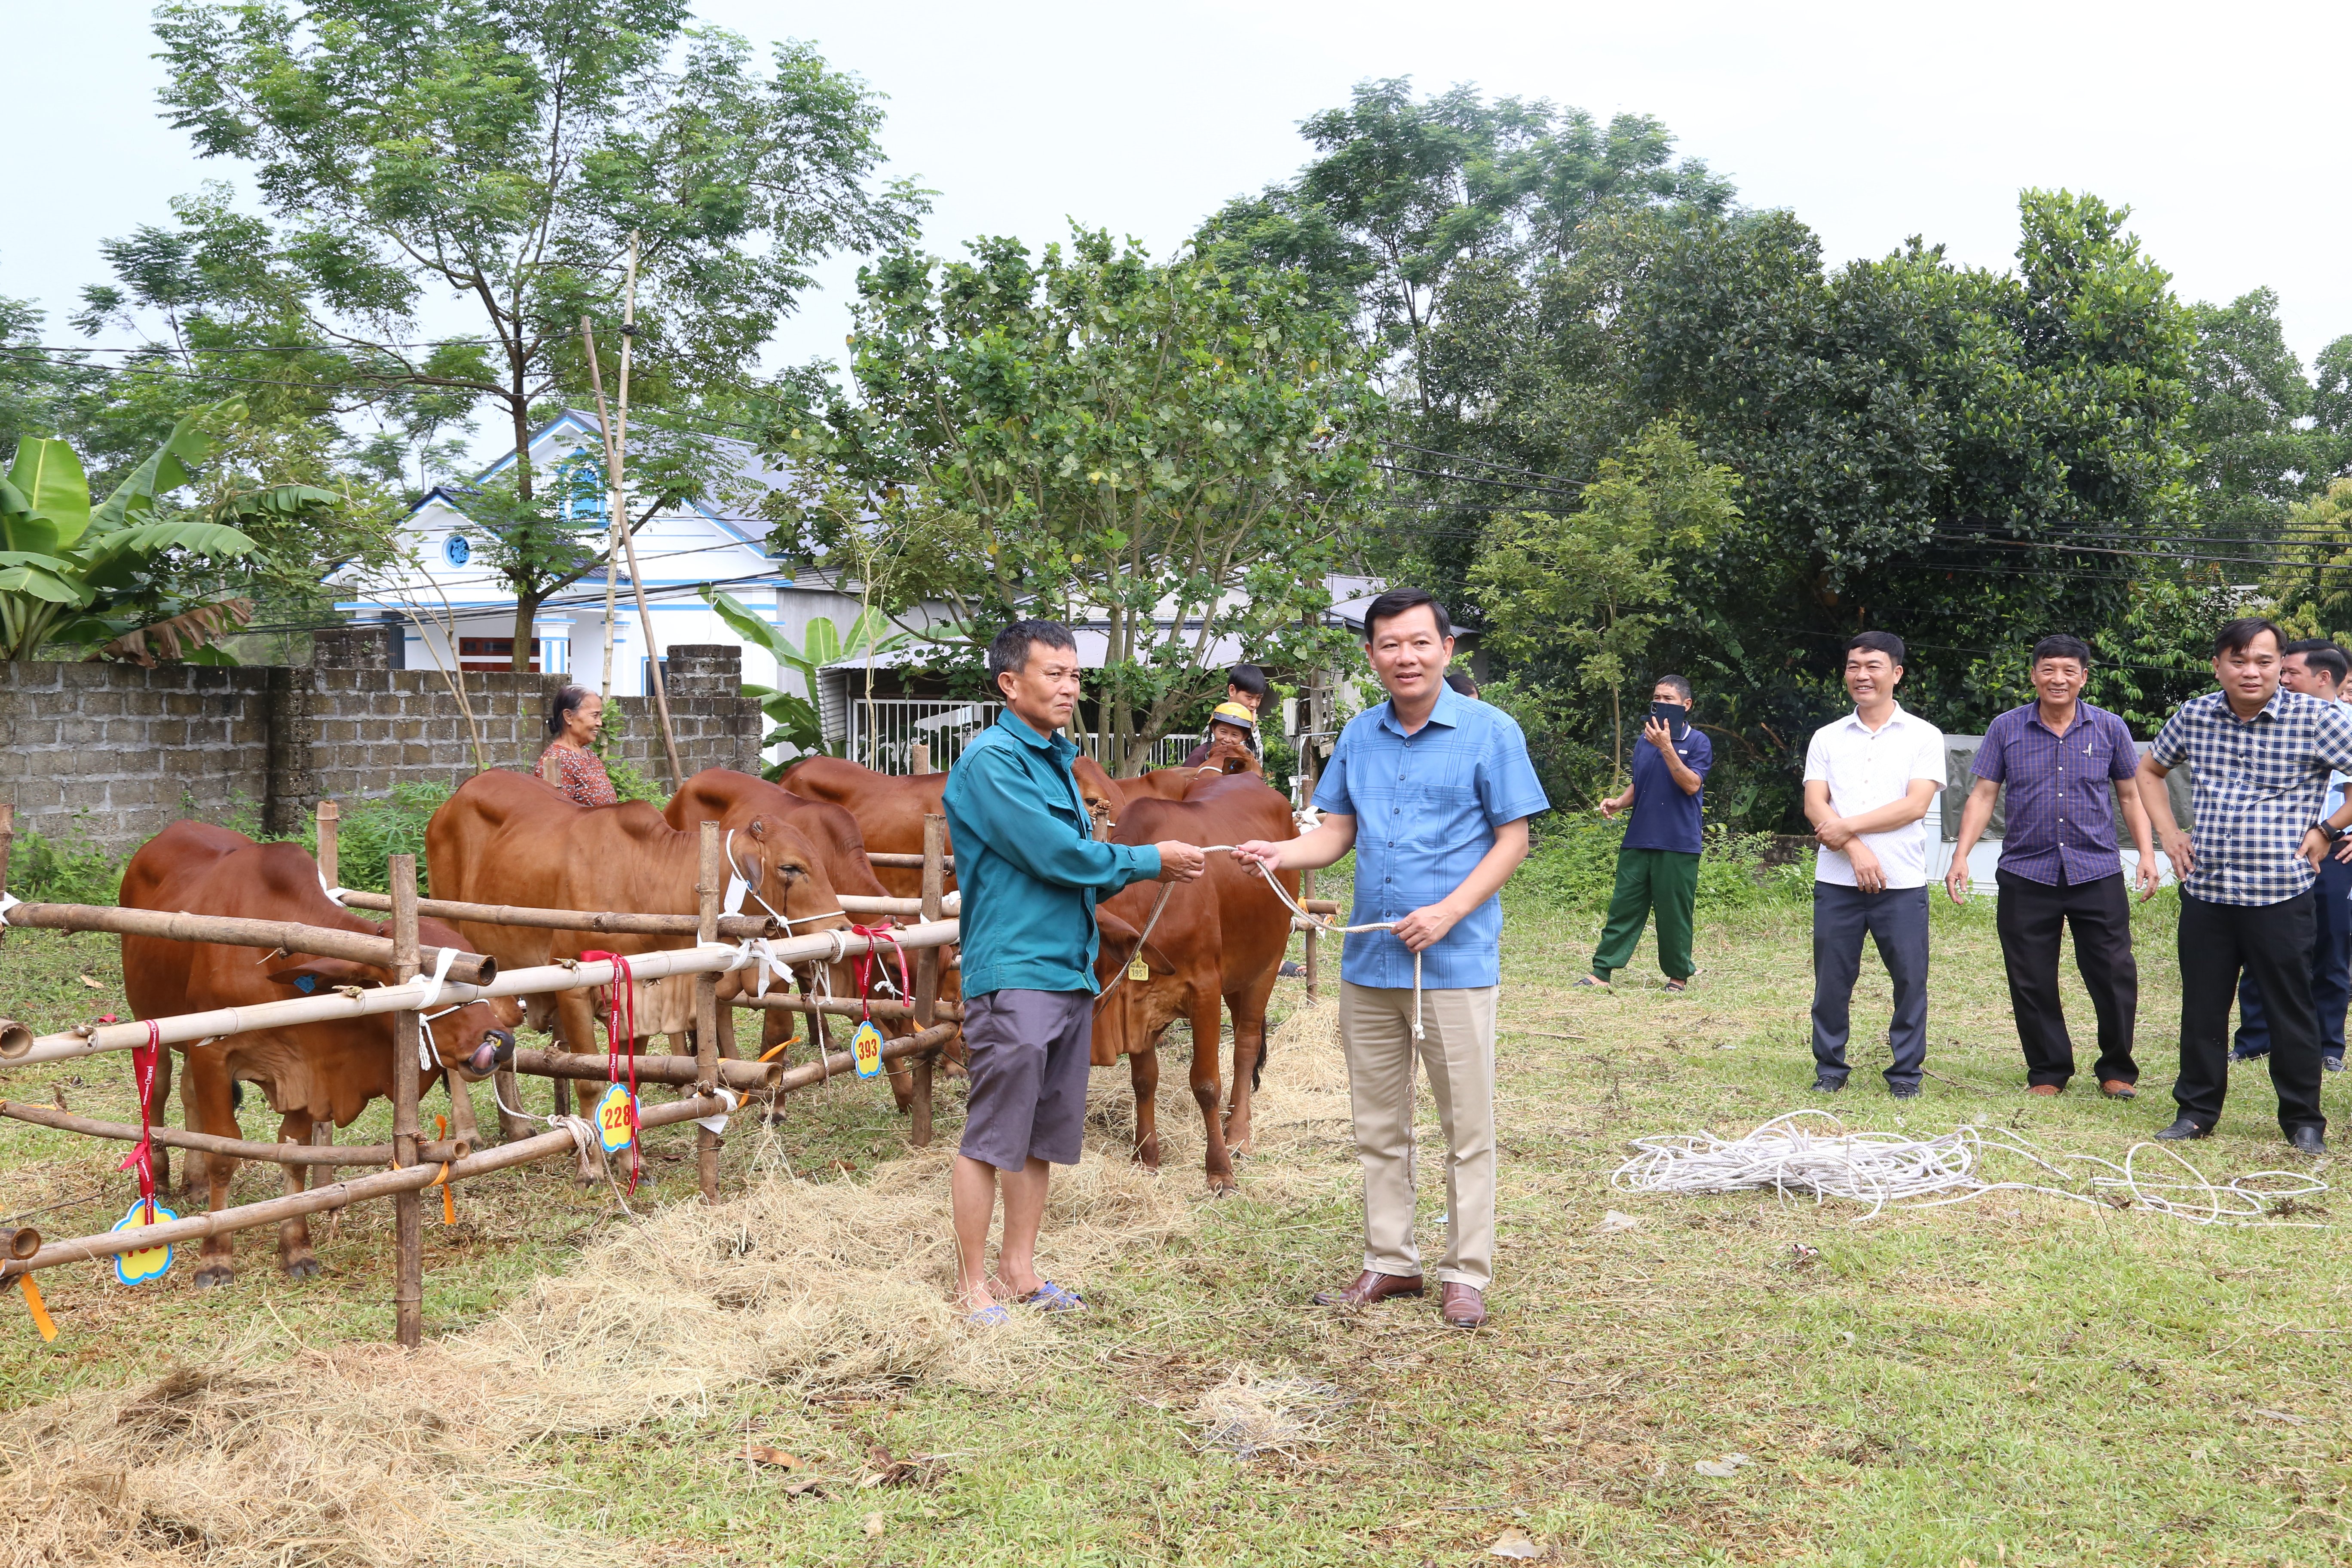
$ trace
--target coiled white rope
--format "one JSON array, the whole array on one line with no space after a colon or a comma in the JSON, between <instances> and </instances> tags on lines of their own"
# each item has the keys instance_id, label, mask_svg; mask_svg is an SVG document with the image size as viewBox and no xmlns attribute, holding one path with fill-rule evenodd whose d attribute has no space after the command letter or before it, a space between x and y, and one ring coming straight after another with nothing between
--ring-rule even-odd
<instances>
[{"instance_id":1,"label":"coiled white rope","mask_svg":"<svg viewBox=\"0 0 2352 1568\"><path fill-rule=\"evenodd\" d=\"M2147 1142L2134 1144L2120 1163L2084 1153L2046 1152L2009 1130L1964 1124L1939 1137L1921 1140L1896 1133L1850 1130L1827 1111L1805 1109L1778 1116L1740 1138L1727 1140L1706 1133L1659 1134L1633 1140L1636 1153L1611 1175L1612 1187L1627 1192L1696 1194L1762 1190L1870 1205L1850 1223L1864 1223L1893 1208L1924 1208L1967 1202L1994 1192L2031 1192L2116 1210L2139 1208L2204 1226L2326 1227L2322 1222L2294 1219L2284 1203L2328 1191L2327 1184L2309 1173L2261 1170L2216 1184L2176 1149ZM1987 1179L1980 1172L1987 1155L2013 1155L2066 1184ZM2171 1163L2144 1172L2143 1152L2154 1152Z\"/></svg>"}]
</instances>

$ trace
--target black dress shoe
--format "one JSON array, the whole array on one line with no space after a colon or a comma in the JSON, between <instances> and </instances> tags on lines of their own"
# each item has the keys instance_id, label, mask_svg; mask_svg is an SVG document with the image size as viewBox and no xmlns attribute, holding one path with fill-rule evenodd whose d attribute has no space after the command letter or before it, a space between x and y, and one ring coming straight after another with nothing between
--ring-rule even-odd
<instances>
[{"instance_id":1,"label":"black dress shoe","mask_svg":"<svg viewBox=\"0 0 2352 1568\"><path fill-rule=\"evenodd\" d=\"M2229 1054L2229 1061L2235 1063L2262 1059L2270 1054L2267 1047L2251 1050L2234 1047Z\"/></svg>"},{"instance_id":2,"label":"black dress shoe","mask_svg":"<svg viewBox=\"0 0 2352 1568\"><path fill-rule=\"evenodd\" d=\"M1843 1082L1817 1078L1811 1087L1812 1092L1820 1094L1835 1094L1841 1092L1844 1087Z\"/></svg>"},{"instance_id":3,"label":"black dress shoe","mask_svg":"<svg viewBox=\"0 0 2352 1568\"><path fill-rule=\"evenodd\" d=\"M2341 1072L2347 1070L2347 1062L2344 1054L2323 1053L2323 1067L2326 1071L2334 1072Z\"/></svg>"},{"instance_id":4,"label":"black dress shoe","mask_svg":"<svg viewBox=\"0 0 2352 1568\"><path fill-rule=\"evenodd\" d=\"M2166 1141L2187 1141L2205 1138L2210 1135L2210 1129L2202 1127L2185 1115L2154 1135L2157 1139Z\"/></svg>"},{"instance_id":5,"label":"black dress shoe","mask_svg":"<svg viewBox=\"0 0 2352 1568\"><path fill-rule=\"evenodd\" d=\"M1921 1092L1921 1087L1917 1082L1906 1085L1889 1085L1889 1091L1891 1098L1901 1100L1917 1098Z\"/></svg>"},{"instance_id":6,"label":"black dress shoe","mask_svg":"<svg viewBox=\"0 0 2352 1568\"><path fill-rule=\"evenodd\" d=\"M2306 1124L2296 1128L2288 1135L2288 1142L2299 1152L2314 1158L2325 1157L2326 1150L2321 1128Z\"/></svg>"}]
</instances>

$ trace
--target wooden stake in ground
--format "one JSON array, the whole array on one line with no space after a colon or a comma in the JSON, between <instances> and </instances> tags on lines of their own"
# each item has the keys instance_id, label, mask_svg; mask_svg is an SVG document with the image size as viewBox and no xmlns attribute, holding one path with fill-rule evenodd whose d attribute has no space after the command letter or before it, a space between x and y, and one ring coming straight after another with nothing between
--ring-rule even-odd
<instances>
[{"instance_id":1,"label":"wooden stake in ground","mask_svg":"<svg viewBox=\"0 0 2352 1568\"><path fill-rule=\"evenodd\" d=\"M339 873L339 805L331 800L320 800L315 807L315 825L317 849L315 856L323 887L330 889L341 888Z\"/></svg>"},{"instance_id":2,"label":"wooden stake in ground","mask_svg":"<svg viewBox=\"0 0 2352 1568\"><path fill-rule=\"evenodd\" d=\"M394 1091L394 1165L404 1169L417 1163L421 1131L418 1115L419 1057L424 1028L421 1013L411 1006L395 1014L393 1080ZM421 1342L421 1205L418 1192L411 1187L395 1194L396 1268L394 1299L396 1339L401 1345L415 1348ZM407 984L418 974L420 948L417 930L415 858L412 853L390 857L395 984Z\"/></svg>"},{"instance_id":3,"label":"wooden stake in ground","mask_svg":"<svg viewBox=\"0 0 2352 1568\"><path fill-rule=\"evenodd\" d=\"M927 813L924 819L924 866L921 882L921 909L923 919L937 919L942 904L947 824L943 815ZM910 1145L927 1148L931 1142L934 1104L934 1068L937 1051L916 1057L911 1063ZM929 1028L936 1021L940 970L940 952L935 947L918 952L915 975L914 1018L920 1028Z\"/></svg>"},{"instance_id":4,"label":"wooden stake in ground","mask_svg":"<svg viewBox=\"0 0 2352 1568\"><path fill-rule=\"evenodd\" d=\"M1304 933L1303 947L1307 991L1309 1000L1319 1000L1318 932L1311 928ZM1305 908L1305 900L1313 898L1315 871L1307 869L1301 872L1300 898Z\"/></svg>"},{"instance_id":5,"label":"wooden stake in ground","mask_svg":"<svg viewBox=\"0 0 2352 1568\"><path fill-rule=\"evenodd\" d=\"M699 872L697 888L700 922L698 942L715 942L726 879L721 868L723 858L719 823L706 820L699 825ZM702 1097L712 1094L718 1080L719 1010L716 998L718 975L704 973L695 978L695 1009L698 1079L693 1093ZM706 1126L698 1129L698 1166L702 1195L707 1204L719 1202L719 1159L721 1138Z\"/></svg>"}]
</instances>

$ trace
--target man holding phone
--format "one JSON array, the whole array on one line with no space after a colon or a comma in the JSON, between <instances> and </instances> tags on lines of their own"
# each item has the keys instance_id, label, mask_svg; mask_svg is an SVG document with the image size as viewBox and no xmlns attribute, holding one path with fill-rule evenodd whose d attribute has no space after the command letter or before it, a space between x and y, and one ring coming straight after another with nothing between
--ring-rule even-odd
<instances>
[{"instance_id":1,"label":"man holding phone","mask_svg":"<svg viewBox=\"0 0 2352 1568\"><path fill-rule=\"evenodd\" d=\"M1804 773L1804 810L1819 842L1813 895L1815 991L1811 1016L1817 1092L1834 1093L1847 1082L1851 1003L1865 934L1874 938L1893 985L1895 1012L1887 1037L1893 1058L1884 1075L1891 1095L1901 1100L1917 1096L1924 1072L1929 947L1927 843L1923 823L1947 782L1945 739L1937 727L1903 710L1894 695L1903 675L1904 643L1891 633L1870 630L1847 641L1843 676L1855 710L1815 731L1809 745Z\"/></svg>"},{"instance_id":2,"label":"man holding phone","mask_svg":"<svg viewBox=\"0 0 2352 1568\"><path fill-rule=\"evenodd\" d=\"M1657 956L1668 993L1685 992L1695 967L1692 956L1695 902L1703 836L1703 781L1712 763L1711 743L1687 720L1694 698L1688 680L1677 674L1659 678L1625 791L1600 803L1598 809L1607 818L1630 809L1632 816L1619 854L1613 894L1590 975L1577 981L1578 985L1608 987L1613 973L1626 966L1654 910L1657 928Z\"/></svg>"}]
</instances>

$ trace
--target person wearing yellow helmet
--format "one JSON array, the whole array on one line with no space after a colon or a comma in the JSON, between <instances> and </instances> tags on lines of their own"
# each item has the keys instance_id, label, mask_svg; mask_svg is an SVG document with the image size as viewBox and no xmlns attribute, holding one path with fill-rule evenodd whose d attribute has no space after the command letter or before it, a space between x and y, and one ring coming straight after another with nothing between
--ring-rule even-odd
<instances>
[{"instance_id":1,"label":"person wearing yellow helmet","mask_svg":"<svg viewBox=\"0 0 2352 1568\"><path fill-rule=\"evenodd\" d=\"M1260 752L1255 718L1270 687L1263 670L1252 664L1235 665L1229 673L1226 699L1213 710L1204 740L1185 757L1182 766L1198 767L1219 740L1219 726L1229 726L1236 731L1254 754Z\"/></svg>"}]
</instances>

